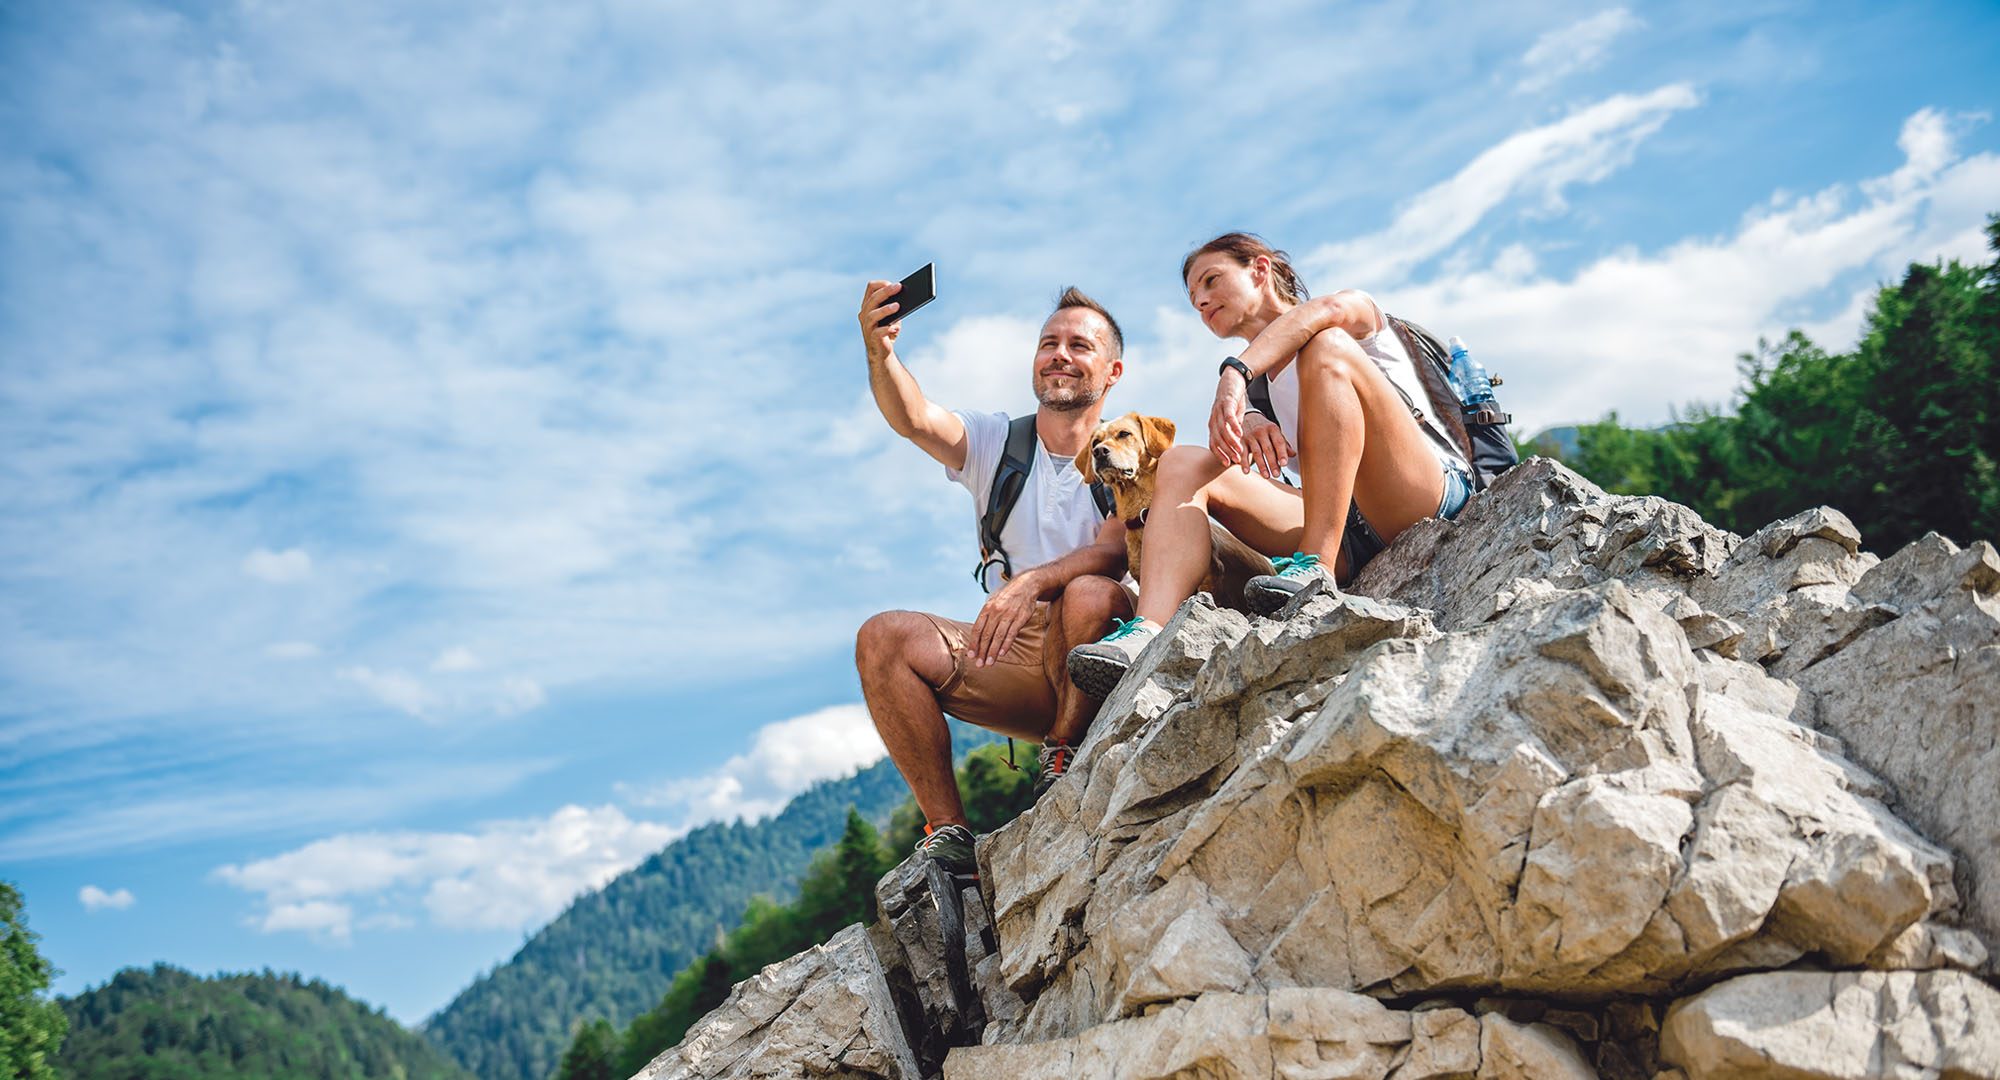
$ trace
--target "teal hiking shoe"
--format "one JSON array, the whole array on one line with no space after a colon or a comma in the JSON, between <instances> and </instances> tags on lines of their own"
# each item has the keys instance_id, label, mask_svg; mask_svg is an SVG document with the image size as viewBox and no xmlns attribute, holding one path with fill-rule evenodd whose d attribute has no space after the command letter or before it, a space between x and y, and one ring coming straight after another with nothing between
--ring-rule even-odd
<instances>
[{"instance_id":1,"label":"teal hiking shoe","mask_svg":"<svg viewBox=\"0 0 2000 1080\"><path fill-rule=\"evenodd\" d=\"M1073 748L1061 740L1045 740L1038 752L1039 768L1033 791L1037 801L1066 773L1074 754Z\"/></svg>"},{"instance_id":2,"label":"teal hiking shoe","mask_svg":"<svg viewBox=\"0 0 2000 1080\"><path fill-rule=\"evenodd\" d=\"M978 880L978 871L974 849L975 835L963 825L949 824L935 829L926 825L925 835L917 844L915 850L925 855L954 877L967 880Z\"/></svg>"},{"instance_id":3,"label":"teal hiking shoe","mask_svg":"<svg viewBox=\"0 0 2000 1080\"><path fill-rule=\"evenodd\" d=\"M1316 554L1295 553L1291 556L1273 559L1274 574L1254 577L1245 585L1244 598L1246 606L1259 615L1272 615L1296 597L1322 591L1338 594L1338 587L1330 570Z\"/></svg>"},{"instance_id":4,"label":"teal hiking shoe","mask_svg":"<svg viewBox=\"0 0 2000 1080\"><path fill-rule=\"evenodd\" d=\"M1115 629L1098 642L1074 647L1067 656L1067 668L1073 684L1090 696L1101 699L1109 695L1149 642L1161 632L1159 628L1136 618L1130 620L1114 619Z\"/></svg>"}]
</instances>

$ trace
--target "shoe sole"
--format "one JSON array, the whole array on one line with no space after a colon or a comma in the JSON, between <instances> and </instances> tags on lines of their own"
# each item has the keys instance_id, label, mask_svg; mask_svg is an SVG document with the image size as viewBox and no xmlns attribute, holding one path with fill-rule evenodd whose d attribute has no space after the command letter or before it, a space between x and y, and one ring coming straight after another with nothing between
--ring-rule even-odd
<instances>
[{"instance_id":1,"label":"shoe sole","mask_svg":"<svg viewBox=\"0 0 2000 1080\"><path fill-rule=\"evenodd\" d=\"M1287 592L1273 589L1254 589L1246 587L1244 591L1244 603L1257 615L1267 617L1276 615L1294 601L1312 597L1326 590L1327 582L1321 577L1308 582L1296 591Z\"/></svg>"},{"instance_id":2,"label":"shoe sole","mask_svg":"<svg viewBox=\"0 0 2000 1080\"><path fill-rule=\"evenodd\" d=\"M1088 695L1100 699L1108 697L1129 670L1129 665L1120 665L1111 659L1090 654L1073 652L1067 659L1068 673L1074 685Z\"/></svg>"}]
</instances>

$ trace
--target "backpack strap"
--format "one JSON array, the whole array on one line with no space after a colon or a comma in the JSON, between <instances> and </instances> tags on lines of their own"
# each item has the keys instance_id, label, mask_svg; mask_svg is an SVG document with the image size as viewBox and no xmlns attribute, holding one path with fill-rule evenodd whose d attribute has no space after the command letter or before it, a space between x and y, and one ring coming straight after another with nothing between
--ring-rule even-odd
<instances>
[{"instance_id":1,"label":"backpack strap","mask_svg":"<svg viewBox=\"0 0 2000 1080\"><path fill-rule=\"evenodd\" d=\"M978 523L982 561L1002 550L1001 531L1024 490L1035 459L1035 445L1037 438L1034 413L1012 418L990 490L987 508Z\"/></svg>"},{"instance_id":2,"label":"backpack strap","mask_svg":"<svg viewBox=\"0 0 2000 1080\"><path fill-rule=\"evenodd\" d=\"M1474 490L1483 491L1508 469L1519 462L1519 454L1505 426L1512 422L1511 415L1501 410L1497 402L1488 402L1476 411L1468 412L1462 407L1442 413L1455 438L1462 433L1471 452L1466 460L1473 470ZM1434 379L1426 379L1426 391L1432 394L1451 394L1449 348L1433 333L1412 321L1392 316L1390 320L1414 355L1419 350L1428 358Z\"/></svg>"},{"instance_id":3,"label":"backpack strap","mask_svg":"<svg viewBox=\"0 0 2000 1080\"><path fill-rule=\"evenodd\" d=\"M1100 481L1093 481L1090 486L1094 502L1102 517L1109 518L1115 513L1115 498L1110 488Z\"/></svg>"},{"instance_id":4,"label":"backpack strap","mask_svg":"<svg viewBox=\"0 0 2000 1080\"><path fill-rule=\"evenodd\" d=\"M1268 375L1258 375L1247 384L1248 401L1251 407L1276 424L1278 420L1272 400Z\"/></svg>"}]
</instances>

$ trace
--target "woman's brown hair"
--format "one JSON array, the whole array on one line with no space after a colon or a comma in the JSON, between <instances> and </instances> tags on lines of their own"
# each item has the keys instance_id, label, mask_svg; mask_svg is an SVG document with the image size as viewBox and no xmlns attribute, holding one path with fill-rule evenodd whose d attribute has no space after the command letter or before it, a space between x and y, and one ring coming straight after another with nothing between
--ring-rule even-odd
<instances>
[{"instance_id":1,"label":"woman's brown hair","mask_svg":"<svg viewBox=\"0 0 2000 1080\"><path fill-rule=\"evenodd\" d=\"M1250 266L1257 256L1269 257L1279 298L1295 304L1302 302L1309 297L1308 290L1285 252L1274 248L1257 235L1241 231L1222 234L1190 252L1183 261L1182 278L1184 284L1194 261L1204 255L1217 252L1225 253L1241 265Z\"/></svg>"}]
</instances>

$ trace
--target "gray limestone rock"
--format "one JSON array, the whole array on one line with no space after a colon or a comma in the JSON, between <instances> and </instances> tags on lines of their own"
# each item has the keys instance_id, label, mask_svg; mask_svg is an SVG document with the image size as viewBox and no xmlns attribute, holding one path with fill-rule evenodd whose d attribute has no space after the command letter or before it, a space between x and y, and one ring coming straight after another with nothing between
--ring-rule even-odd
<instances>
[{"instance_id":1,"label":"gray limestone rock","mask_svg":"<svg viewBox=\"0 0 2000 1080\"><path fill-rule=\"evenodd\" d=\"M768 967L736 986L725 1003L696 1023L679 1045L665 1052L635 1076L634 1080L706 1080L710 1078L880 1078L884 1080L917 1080L923 1075L906 1043L882 968L863 928L851 925L826 943Z\"/></svg>"},{"instance_id":2,"label":"gray limestone rock","mask_svg":"<svg viewBox=\"0 0 2000 1080\"><path fill-rule=\"evenodd\" d=\"M909 862L881 883L879 924L765 970L643 1075L664 1076L1157 1077L1448 1077L2000 1076L2000 995L1969 972L1991 971L2000 922L2000 558L1986 543L1963 550L1933 535L1879 561L1837 510L1810 509L1739 539L1662 500L1608 495L1556 463L1531 459L1476 497L1457 520L1416 524L1352 583L1256 621L1192 598L1104 704L1068 774L1031 809L978 844L983 887L962 892L964 983L954 991L938 910Z\"/></svg>"},{"instance_id":3,"label":"gray limestone rock","mask_svg":"<svg viewBox=\"0 0 2000 1080\"><path fill-rule=\"evenodd\" d=\"M1693 1080L1716 1078L1811 1080L1857 1080L1880 1077L2000 1079L2000 992L1963 972L1841 972L1785 971L1740 976L1676 1004L1667 1014L1661 1045L1662 1059L1681 1068Z\"/></svg>"},{"instance_id":4,"label":"gray limestone rock","mask_svg":"<svg viewBox=\"0 0 2000 1080\"><path fill-rule=\"evenodd\" d=\"M1794 718L1837 736L1857 762L1881 776L1895 792L1894 804L1907 819L1958 854L1956 892L1989 953L2000 948L2000 556L1984 541L1960 552L1941 538L1926 536L1871 570L1854 588L1858 599L1901 613L1894 620L1861 634L1840 650L1797 673L1801 694Z\"/></svg>"},{"instance_id":5,"label":"gray limestone rock","mask_svg":"<svg viewBox=\"0 0 2000 1080\"><path fill-rule=\"evenodd\" d=\"M1575 589L1618 578L1639 591L1665 596L1685 592L1690 581L1719 569L1739 543L1733 535L1707 525L1688 508L1654 497L1611 496L1558 462L1532 457L1507 472L1491 488L1475 496L1455 521L1427 520L1412 527L1360 573L1348 591L1432 610L1440 627L1455 629L1476 624L1495 614L1496 604L1521 582L1537 582L1560 589Z\"/></svg>"}]
</instances>

